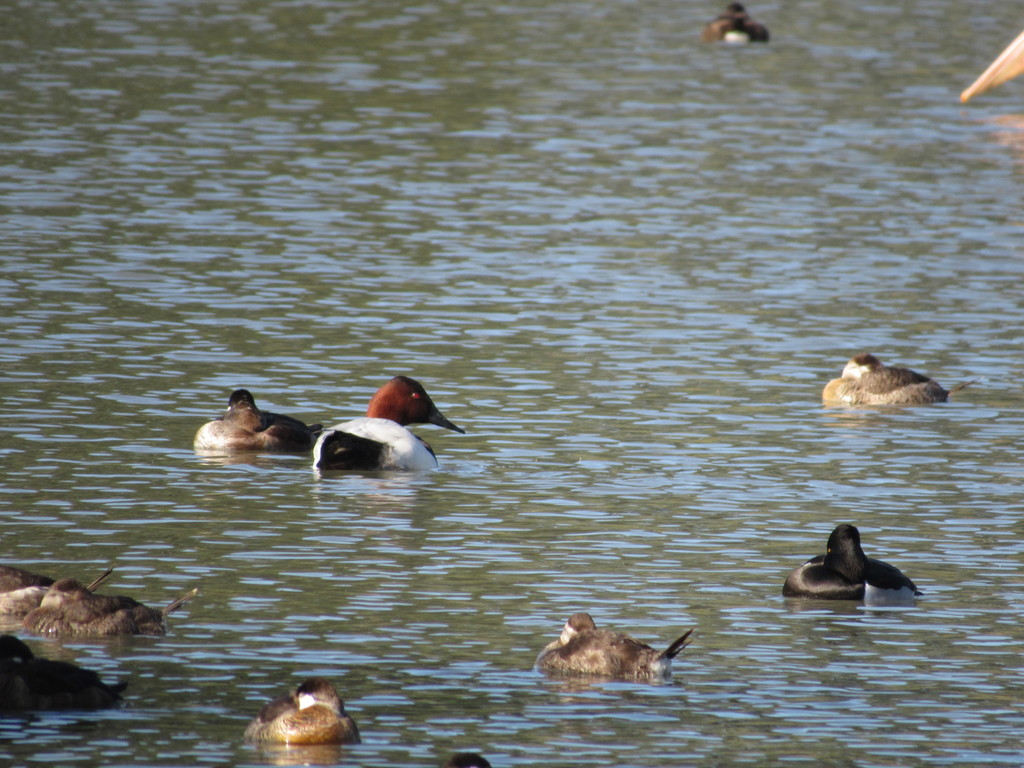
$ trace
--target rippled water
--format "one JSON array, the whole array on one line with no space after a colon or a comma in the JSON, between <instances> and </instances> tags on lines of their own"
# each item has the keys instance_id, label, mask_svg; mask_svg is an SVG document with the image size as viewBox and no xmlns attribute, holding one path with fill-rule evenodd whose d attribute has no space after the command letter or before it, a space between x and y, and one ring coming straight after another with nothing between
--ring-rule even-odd
<instances>
[{"instance_id":1,"label":"rippled water","mask_svg":"<svg viewBox=\"0 0 1024 768\"><path fill-rule=\"evenodd\" d=\"M700 25L720 9L701 3L246 3L8 3L0 69L5 108L0 131L0 244L3 562L90 579L110 563L117 568L107 590L162 605L197 584L202 595L172 618L168 637L29 642L41 654L75 660L130 683L125 708L99 713L44 713L0 719L0 737L13 765L174 765L333 762L364 766L437 765L454 750L479 749L497 766L647 766L834 763L865 765L1018 765L1024 757L1022 469L1022 85L1011 82L963 109L956 97L1022 24L1005 5L927 0L911 8L803 2L749 6L773 33L769 46L720 47L697 44ZM465 436L422 427L442 461L434 474L314 474L306 456L199 457L191 435L242 385L266 408L329 424L359 414L377 385L398 372L418 377ZM667 685L549 680L530 670L536 653L577 609L661 647L692 625L697 634ZM901 566L926 593L915 609L876 611L851 603L808 605L780 597L787 570L820 551L838 521L860 525L868 553ZM360 726L365 744L339 751L264 753L240 743L245 724L264 702L313 673L332 678ZM848 412L819 406L820 387L862 348L953 383L979 380L946 406Z\"/></svg>"}]
</instances>

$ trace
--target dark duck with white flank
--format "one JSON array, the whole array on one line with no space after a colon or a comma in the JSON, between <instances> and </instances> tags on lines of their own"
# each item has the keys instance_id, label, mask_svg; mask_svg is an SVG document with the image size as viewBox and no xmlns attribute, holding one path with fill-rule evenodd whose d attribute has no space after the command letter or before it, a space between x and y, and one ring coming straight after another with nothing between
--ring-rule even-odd
<instances>
[{"instance_id":1,"label":"dark duck with white flank","mask_svg":"<svg viewBox=\"0 0 1024 768\"><path fill-rule=\"evenodd\" d=\"M769 42L769 32L765 26L753 20L747 13L743 5L737 2L733 2L728 5L724 13L705 25L701 38L703 42L723 42L732 43Z\"/></svg>"},{"instance_id":2,"label":"dark duck with white flank","mask_svg":"<svg viewBox=\"0 0 1024 768\"><path fill-rule=\"evenodd\" d=\"M911 603L921 594L912 580L895 567L882 561L867 557L863 551L858 528L849 524L841 524L834 529L828 540L826 554L814 557L792 571L783 585L783 596L835 600L861 600L870 605L900 604Z\"/></svg>"}]
</instances>

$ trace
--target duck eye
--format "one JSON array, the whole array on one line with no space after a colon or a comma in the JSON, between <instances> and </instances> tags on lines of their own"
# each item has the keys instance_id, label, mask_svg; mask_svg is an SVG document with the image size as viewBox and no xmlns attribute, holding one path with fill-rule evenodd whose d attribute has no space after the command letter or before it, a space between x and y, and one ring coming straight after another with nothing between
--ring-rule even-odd
<instances>
[{"instance_id":1,"label":"duck eye","mask_svg":"<svg viewBox=\"0 0 1024 768\"><path fill-rule=\"evenodd\" d=\"M412 398L415 399L419 399L419 393L415 392L414 391L411 395Z\"/></svg>"}]
</instances>

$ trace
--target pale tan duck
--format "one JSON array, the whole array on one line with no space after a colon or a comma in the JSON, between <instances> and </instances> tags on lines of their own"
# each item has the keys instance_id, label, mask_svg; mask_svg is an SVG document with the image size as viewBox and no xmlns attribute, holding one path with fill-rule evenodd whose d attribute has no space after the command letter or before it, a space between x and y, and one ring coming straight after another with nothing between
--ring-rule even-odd
<instances>
[{"instance_id":1,"label":"pale tan duck","mask_svg":"<svg viewBox=\"0 0 1024 768\"><path fill-rule=\"evenodd\" d=\"M915 405L946 402L950 394L968 386L971 382L964 382L947 391L933 379L909 369L884 365L871 353L861 353L850 359L845 366L841 377L828 382L822 392L823 404L848 406L867 405Z\"/></svg>"},{"instance_id":2,"label":"pale tan duck","mask_svg":"<svg viewBox=\"0 0 1024 768\"><path fill-rule=\"evenodd\" d=\"M361 741L358 728L354 720L345 712L343 701L332 684L324 678L313 677L307 679L291 693L267 703L248 725L244 737L247 742L271 744L308 745L331 744L355 744Z\"/></svg>"}]
</instances>

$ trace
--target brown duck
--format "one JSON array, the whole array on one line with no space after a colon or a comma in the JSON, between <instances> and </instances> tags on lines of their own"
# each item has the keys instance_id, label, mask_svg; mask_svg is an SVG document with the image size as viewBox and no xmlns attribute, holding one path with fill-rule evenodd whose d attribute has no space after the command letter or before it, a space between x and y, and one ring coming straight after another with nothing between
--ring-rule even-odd
<instances>
[{"instance_id":1,"label":"brown duck","mask_svg":"<svg viewBox=\"0 0 1024 768\"><path fill-rule=\"evenodd\" d=\"M42 635L53 636L85 635L102 636L135 634L162 635L166 633L166 616L196 595L199 590L193 589L161 610L148 607L129 597L96 595L73 578L64 578L52 584L38 607L25 616L22 624L26 630Z\"/></svg>"},{"instance_id":2,"label":"brown duck","mask_svg":"<svg viewBox=\"0 0 1024 768\"><path fill-rule=\"evenodd\" d=\"M244 737L247 742L301 745L332 744L352 744L361 742L358 728L354 720L345 712L343 702L332 684L321 676L306 679L294 692L266 704L247 726Z\"/></svg>"},{"instance_id":3,"label":"brown duck","mask_svg":"<svg viewBox=\"0 0 1024 768\"><path fill-rule=\"evenodd\" d=\"M638 679L664 679L670 675L672 660L689 643L693 629L689 630L661 652L627 635L607 629L598 629L589 613L579 612L569 618L559 638L548 644L538 655L535 666L539 671L547 673L564 673Z\"/></svg>"},{"instance_id":4,"label":"brown duck","mask_svg":"<svg viewBox=\"0 0 1024 768\"><path fill-rule=\"evenodd\" d=\"M53 583L54 579L15 567L0 565L0 615L5 615L19 617L27 614L39 606L43 598ZM94 591L112 572L112 568L104 572L85 589Z\"/></svg>"},{"instance_id":5,"label":"brown duck","mask_svg":"<svg viewBox=\"0 0 1024 768\"><path fill-rule=\"evenodd\" d=\"M225 451L303 452L311 449L321 429L321 424L309 426L293 417L259 410L249 390L237 389L230 395L228 408L224 415L203 425L198 431L194 439L194 449L200 451Z\"/></svg>"},{"instance_id":6,"label":"brown duck","mask_svg":"<svg viewBox=\"0 0 1024 768\"><path fill-rule=\"evenodd\" d=\"M946 402L951 394L974 382L965 382L957 385L951 390L946 390L933 379L909 369L884 365L871 353L861 353L849 359L840 378L829 381L823 389L822 400L825 405L913 405Z\"/></svg>"}]
</instances>

